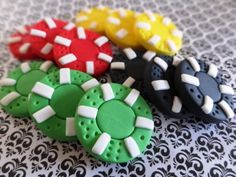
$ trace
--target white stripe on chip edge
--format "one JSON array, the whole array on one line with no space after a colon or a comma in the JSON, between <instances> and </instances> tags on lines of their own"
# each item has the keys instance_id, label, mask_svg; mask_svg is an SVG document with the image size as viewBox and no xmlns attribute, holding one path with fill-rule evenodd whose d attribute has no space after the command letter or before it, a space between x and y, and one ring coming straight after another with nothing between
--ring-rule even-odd
<instances>
[{"instance_id":1,"label":"white stripe on chip edge","mask_svg":"<svg viewBox=\"0 0 236 177\"><path fill-rule=\"evenodd\" d=\"M178 96L174 96L173 102L172 106L171 111L175 113L179 113L181 111L182 107L182 102Z\"/></svg>"},{"instance_id":2,"label":"white stripe on chip edge","mask_svg":"<svg viewBox=\"0 0 236 177\"><path fill-rule=\"evenodd\" d=\"M16 84L16 80L11 78L5 78L1 80L0 81L0 86L12 86Z\"/></svg>"},{"instance_id":3,"label":"white stripe on chip edge","mask_svg":"<svg viewBox=\"0 0 236 177\"><path fill-rule=\"evenodd\" d=\"M144 59L148 61L149 61L157 54L155 52L151 51L146 51L143 55L143 59Z\"/></svg>"},{"instance_id":4,"label":"white stripe on chip edge","mask_svg":"<svg viewBox=\"0 0 236 177\"><path fill-rule=\"evenodd\" d=\"M56 113L52 108L52 107L48 105L49 106L46 106L43 108L39 110L32 115L37 122L37 123L41 123L45 121L55 115Z\"/></svg>"},{"instance_id":5,"label":"white stripe on chip edge","mask_svg":"<svg viewBox=\"0 0 236 177\"><path fill-rule=\"evenodd\" d=\"M43 48L42 48L40 52L45 55L49 54L52 50L53 49L53 45L50 43L46 43Z\"/></svg>"},{"instance_id":6,"label":"white stripe on chip edge","mask_svg":"<svg viewBox=\"0 0 236 177\"><path fill-rule=\"evenodd\" d=\"M81 23L79 22L83 22L89 19L88 18L87 16L81 16L76 18L76 22Z\"/></svg>"},{"instance_id":7,"label":"white stripe on chip edge","mask_svg":"<svg viewBox=\"0 0 236 177\"><path fill-rule=\"evenodd\" d=\"M183 36L183 35L182 31L181 31L177 29L173 29L175 30L171 30L173 31L171 32L173 36L180 38L184 37Z\"/></svg>"},{"instance_id":8,"label":"white stripe on chip edge","mask_svg":"<svg viewBox=\"0 0 236 177\"><path fill-rule=\"evenodd\" d=\"M148 43L153 46L155 46L158 42L159 44L159 42L161 39L161 37L157 35L153 35L148 41Z\"/></svg>"},{"instance_id":9,"label":"white stripe on chip edge","mask_svg":"<svg viewBox=\"0 0 236 177\"><path fill-rule=\"evenodd\" d=\"M234 112L226 101L223 100L218 103L218 104L223 110L227 117L228 118L233 118L234 116Z\"/></svg>"},{"instance_id":10,"label":"white stripe on chip edge","mask_svg":"<svg viewBox=\"0 0 236 177\"><path fill-rule=\"evenodd\" d=\"M128 35L128 31L123 28L121 28L121 29L117 31L115 35L116 35L117 38L122 39L126 36Z\"/></svg>"},{"instance_id":11,"label":"white stripe on chip edge","mask_svg":"<svg viewBox=\"0 0 236 177\"><path fill-rule=\"evenodd\" d=\"M92 119L96 119L97 113L98 113L98 109L93 107L87 106L81 106L81 105L78 107L77 114L86 118Z\"/></svg>"},{"instance_id":12,"label":"white stripe on chip edge","mask_svg":"<svg viewBox=\"0 0 236 177\"><path fill-rule=\"evenodd\" d=\"M210 114L211 113L213 109L214 103L213 99L207 95L205 96L204 97L204 102L201 108L205 114Z\"/></svg>"},{"instance_id":13,"label":"white stripe on chip edge","mask_svg":"<svg viewBox=\"0 0 236 177\"><path fill-rule=\"evenodd\" d=\"M126 10L123 8L118 8L117 10L119 14L119 15L121 18L125 18L127 15Z\"/></svg>"},{"instance_id":14,"label":"white stripe on chip edge","mask_svg":"<svg viewBox=\"0 0 236 177\"><path fill-rule=\"evenodd\" d=\"M213 78L217 78L216 77L218 73L218 70L216 66L217 65L211 64L210 63L207 74L213 77Z\"/></svg>"},{"instance_id":15,"label":"white stripe on chip edge","mask_svg":"<svg viewBox=\"0 0 236 177\"><path fill-rule=\"evenodd\" d=\"M34 93L46 98L51 99L54 92L54 88L51 87L45 84L40 82L36 82L36 83L32 89L31 91Z\"/></svg>"},{"instance_id":16,"label":"white stripe on chip edge","mask_svg":"<svg viewBox=\"0 0 236 177\"><path fill-rule=\"evenodd\" d=\"M155 15L153 15L155 14L151 12L153 11L148 10L144 11L144 12L153 23L156 19Z\"/></svg>"},{"instance_id":17,"label":"white stripe on chip edge","mask_svg":"<svg viewBox=\"0 0 236 177\"><path fill-rule=\"evenodd\" d=\"M77 30L77 35L78 39L86 39L86 35L85 31L83 27L78 27Z\"/></svg>"},{"instance_id":18,"label":"white stripe on chip edge","mask_svg":"<svg viewBox=\"0 0 236 177\"><path fill-rule=\"evenodd\" d=\"M20 67L22 72L25 73L29 72L31 70L30 66L28 62L25 62L21 64Z\"/></svg>"},{"instance_id":19,"label":"white stripe on chip edge","mask_svg":"<svg viewBox=\"0 0 236 177\"><path fill-rule=\"evenodd\" d=\"M53 19L49 17L46 17L44 20L50 30L51 29L58 27L57 26Z\"/></svg>"},{"instance_id":20,"label":"white stripe on chip edge","mask_svg":"<svg viewBox=\"0 0 236 177\"><path fill-rule=\"evenodd\" d=\"M22 39L22 37L18 36L16 37L12 37L8 38L7 42L8 44L20 42Z\"/></svg>"},{"instance_id":21,"label":"white stripe on chip edge","mask_svg":"<svg viewBox=\"0 0 236 177\"><path fill-rule=\"evenodd\" d=\"M180 62L181 62L185 59L180 57L180 56L177 55L173 57L173 60L172 65L174 66L178 66Z\"/></svg>"},{"instance_id":22,"label":"white stripe on chip edge","mask_svg":"<svg viewBox=\"0 0 236 177\"><path fill-rule=\"evenodd\" d=\"M133 77L129 77L121 84L128 87L130 87L134 84L135 80Z\"/></svg>"},{"instance_id":23,"label":"white stripe on chip edge","mask_svg":"<svg viewBox=\"0 0 236 177\"><path fill-rule=\"evenodd\" d=\"M162 59L158 57L155 57L154 60L154 62L162 68L162 70L166 71L168 67L168 64Z\"/></svg>"},{"instance_id":24,"label":"white stripe on chip edge","mask_svg":"<svg viewBox=\"0 0 236 177\"><path fill-rule=\"evenodd\" d=\"M59 62L63 65L65 65L69 63L73 62L77 60L77 58L74 54L70 53L68 54L67 54L59 58Z\"/></svg>"},{"instance_id":25,"label":"white stripe on chip edge","mask_svg":"<svg viewBox=\"0 0 236 177\"><path fill-rule=\"evenodd\" d=\"M113 24L116 25L120 25L120 20L118 18L110 17L107 19L108 22Z\"/></svg>"},{"instance_id":26,"label":"white stripe on chip edge","mask_svg":"<svg viewBox=\"0 0 236 177\"><path fill-rule=\"evenodd\" d=\"M143 22L138 22L137 24L136 22L136 27L140 29L150 30L151 29L151 25L149 23Z\"/></svg>"},{"instance_id":27,"label":"white stripe on chip edge","mask_svg":"<svg viewBox=\"0 0 236 177\"><path fill-rule=\"evenodd\" d=\"M67 117L66 120L66 126L65 135L68 136L75 136L76 134L75 128L74 117Z\"/></svg>"},{"instance_id":28,"label":"white stripe on chip edge","mask_svg":"<svg viewBox=\"0 0 236 177\"><path fill-rule=\"evenodd\" d=\"M97 27L98 23L96 22L91 22L89 26L90 29L95 29Z\"/></svg>"},{"instance_id":29,"label":"white stripe on chip edge","mask_svg":"<svg viewBox=\"0 0 236 177\"><path fill-rule=\"evenodd\" d=\"M43 30L31 29L30 34L30 35L39 37L44 38L46 38L46 34L47 36L46 32L42 31Z\"/></svg>"},{"instance_id":30,"label":"white stripe on chip edge","mask_svg":"<svg viewBox=\"0 0 236 177\"><path fill-rule=\"evenodd\" d=\"M177 48L175 42L173 40L169 39L167 39L166 42L169 48L172 52L177 52Z\"/></svg>"},{"instance_id":31,"label":"white stripe on chip edge","mask_svg":"<svg viewBox=\"0 0 236 177\"><path fill-rule=\"evenodd\" d=\"M111 62L113 58L111 56L101 52L99 52L98 57L98 59L102 60L109 63Z\"/></svg>"},{"instance_id":32,"label":"white stripe on chip edge","mask_svg":"<svg viewBox=\"0 0 236 177\"><path fill-rule=\"evenodd\" d=\"M94 73L94 62L92 61L88 61L84 64L86 64L86 73L93 75Z\"/></svg>"},{"instance_id":33,"label":"white stripe on chip edge","mask_svg":"<svg viewBox=\"0 0 236 177\"><path fill-rule=\"evenodd\" d=\"M138 98L139 98L140 92L138 90L134 89L132 89L129 94L128 94L124 100L125 103L132 107L135 103Z\"/></svg>"},{"instance_id":34,"label":"white stripe on chip edge","mask_svg":"<svg viewBox=\"0 0 236 177\"><path fill-rule=\"evenodd\" d=\"M171 19L168 17L164 17L162 22L164 26L165 24L166 26L170 24L171 23Z\"/></svg>"},{"instance_id":35,"label":"white stripe on chip edge","mask_svg":"<svg viewBox=\"0 0 236 177\"><path fill-rule=\"evenodd\" d=\"M75 26L75 24L71 22L70 22L65 26L62 28L68 31L74 28Z\"/></svg>"},{"instance_id":36,"label":"white stripe on chip edge","mask_svg":"<svg viewBox=\"0 0 236 177\"><path fill-rule=\"evenodd\" d=\"M30 43L25 43L21 45L19 49L19 53L24 54L26 54L28 51L31 45Z\"/></svg>"},{"instance_id":37,"label":"white stripe on chip edge","mask_svg":"<svg viewBox=\"0 0 236 177\"><path fill-rule=\"evenodd\" d=\"M61 68L59 72L60 78L59 80L61 81L59 81L61 85L62 84L70 84L71 82L70 69L68 68L62 68L62 70Z\"/></svg>"},{"instance_id":38,"label":"white stripe on chip edge","mask_svg":"<svg viewBox=\"0 0 236 177\"><path fill-rule=\"evenodd\" d=\"M234 95L234 91L232 87L225 85L219 85L220 92L223 94L225 94Z\"/></svg>"},{"instance_id":39,"label":"white stripe on chip edge","mask_svg":"<svg viewBox=\"0 0 236 177\"><path fill-rule=\"evenodd\" d=\"M44 72L47 72L49 69L53 64L53 62L51 61L47 61L43 62L40 66L40 70Z\"/></svg>"},{"instance_id":40,"label":"white stripe on chip edge","mask_svg":"<svg viewBox=\"0 0 236 177\"><path fill-rule=\"evenodd\" d=\"M55 43L68 47L70 46L72 41L69 39L58 35L57 37L56 35L56 38L54 40Z\"/></svg>"},{"instance_id":41,"label":"white stripe on chip edge","mask_svg":"<svg viewBox=\"0 0 236 177\"><path fill-rule=\"evenodd\" d=\"M28 33L28 30L23 26L19 26L21 27L18 27L17 26L16 31L23 35Z\"/></svg>"},{"instance_id":42,"label":"white stripe on chip edge","mask_svg":"<svg viewBox=\"0 0 236 177\"><path fill-rule=\"evenodd\" d=\"M145 117L138 116L136 119L135 126L135 127L147 129L152 130L154 129L154 124L153 120L150 119Z\"/></svg>"},{"instance_id":43,"label":"white stripe on chip edge","mask_svg":"<svg viewBox=\"0 0 236 177\"><path fill-rule=\"evenodd\" d=\"M118 69L125 70L125 63L123 62L112 62L110 66L112 70L113 69Z\"/></svg>"},{"instance_id":44,"label":"white stripe on chip edge","mask_svg":"<svg viewBox=\"0 0 236 177\"><path fill-rule=\"evenodd\" d=\"M93 146L91 151L95 154L100 155L104 152L111 140L111 137L108 133L104 132L103 132L96 141L94 145Z\"/></svg>"},{"instance_id":45,"label":"white stripe on chip edge","mask_svg":"<svg viewBox=\"0 0 236 177\"><path fill-rule=\"evenodd\" d=\"M185 83L197 86L201 85L200 84L200 82L198 78L194 76L187 74L181 74L181 81Z\"/></svg>"},{"instance_id":46,"label":"white stripe on chip edge","mask_svg":"<svg viewBox=\"0 0 236 177\"><path fill-rule=\"evenodd\" d=\"M103 99L106 101L113 99L115 97L111 86L109 83L105 83L107 84L102 84L101 87L103 94Z\"/></svg>"},{"instance_id":47,"label":"white stripe on chip edge","mask_svg":"<svg viewBox=\"0 0 236 177\"><path fill-rule=\"evenodd\" d=\"M91 79L87 81L81 85L81 88L85 91L89 90L89 89L98 85L99 85L99 82L94 78L92 79Z\"/></svg>"},{"instance_id":48,"label":"white stripe on chip edge","mask_svg":"<svg viewBox=\"0 0 236 177\"><path fill-rule=\"evenodd\" d=\"M19 97L20 97L20 94L14 91L12 92L11 92L5 96L0 100L1 105L6 106L8 105Z\"/></svg>"},{"instance_id":49,"label":"white stripe on chip edge","mask_svg":"<svg viewBox=\"0 0 236 177\"><path fill-rule=\"evenodd\" d=\"M130 137L125 138L124 141L126 147L129 153L133 158L139 155L141 154L139 153L141 153L139 148L136 142L133 138L133 137L130 136Z\"/></svg>"},{"instance_id":50,"label":"white stripe on chip edge","mask_svg":"<svg viewBox=\"0 0 236 177\"><path fill-rule=\"evenodd\" d=\"M170 86L167 80L155 80L151 82L152 85L154 90L157 91L165 90L169 90L170 88Z\"/></svg>"},{"instance_id":51,"label":"white stripe on chip edge","mask_svg":"<svg viewBox=\"0 0 236 177\"><path fill-rule=\"evenodd\" d=\"M100 47L109 41L107 37L103 36L100 37L95 40L94 41L95 44L99 47Z\"/></svg>"},{"instance_id":52,"label":"white stripe on chip edge","mask_svg":"<svg viewBox=\"0 0 236 177\"><path fill-rule=\"evenodd\" d=\"M123 50L123 51L129 60L131 60L137 57L137 55L133 49L131 48L126 48L124 49Z\"/></svg>"},{"instance_id":53,"label":"white stripe on chip edge","mask_svg":"<svg viewBox=\"0 0 236 177\"><path fill-rule=\"evenodd\" d=\"M193 57L188 57L185 59L187 59L194 70L194 71L199 72L200 70L200 66L196 59Z\"/></svg>"}]
</instances>

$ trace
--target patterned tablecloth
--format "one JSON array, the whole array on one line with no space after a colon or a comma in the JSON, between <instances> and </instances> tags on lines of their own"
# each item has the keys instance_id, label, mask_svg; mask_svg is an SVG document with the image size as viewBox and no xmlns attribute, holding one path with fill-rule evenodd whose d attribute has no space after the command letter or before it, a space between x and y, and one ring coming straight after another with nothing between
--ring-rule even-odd
<instances>
[{"instance_id":1,"label":"patterned tablecloth","mask_svg":"<svg viewBox=\"0 0 236 177\"><path fill-rule=\"evenodd\" d=\"M132 176L185 177L236 177L236 119L234 118L217 125L211 124L205 124L192 119L186 120L177 120L163 116L156 108L152 106L153 113L155 124L155 129L151 141L143 155L127 163L121 164L110 164L101 162L89 156L78 142L70 143L61 143L50 139L42 135L41 133L29 119L21 119L13 118L0 109L0 176L21 177L50 176ZM137 11L141 11L149 9L167 16L173 19L184 33L184 49L180 52L184 55L192 55L200 57L204 60L214 63L220 68L222 75L232 87L236 88L236 0L171 0L165 1L159 0L122 0L118 1L102 0L15 0L0 0L0 78L4 77L8 70L14 68L18 63L12 57L8 51L5 44L6 38L13 32L15 27L25 24L32 23L44 17L49 16L61 18L67 20L73 20L75 13L79 10L84 8L102 4L112 7L121 7L130 8ZM106 82L108 77L103 77L102 81Z\"/></svg>"}]
</instances>

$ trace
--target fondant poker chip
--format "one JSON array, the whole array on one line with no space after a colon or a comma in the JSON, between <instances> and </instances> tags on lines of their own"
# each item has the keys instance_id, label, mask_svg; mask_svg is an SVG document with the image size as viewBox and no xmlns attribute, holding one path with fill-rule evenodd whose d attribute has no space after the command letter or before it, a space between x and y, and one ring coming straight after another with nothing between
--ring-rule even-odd
<instances>
[{"instance_id":1,"label":"fondant poker chip","mask_svg":"<svg viewBox=\"0 0 236 177\"><path fill-rule=\"evenodd\" d=\"M67 31L71 30L75 25L72 23L68 23L64 21L57 19L50 18L46 18L33 25L30 31L31 38L30 40L32 44L32 47L35 53L39 56L46 60L52 60L54 59L53 52L53 46L55 37L64 30Z\"/></svg>"},{"instance_id":2,"label":"fondant poker chip","mask_svg":"<svg viewBox=\"0 0 236 177\"><path fill-rule=\"evenodd\" d=\"M141 154L149 143L154 126L150 109L143 98L139 95L139 91L126 87L122 85L113 83L111 84L106 83L91 89L84 95L80 101L75 118L75 126L78 139L85 149L94 156L104 161L121 163L122 162L126 162Z\"/></svg>"},{"instance_id":3,"label":"fondant poker chip","mask_svg":"<svg viewBox=\"0 0 236 177\"><path fill-rule=\"evenodd\" d=\"M163 55L167 55L172 56L178 52L182 46L182 41L183 35L181 31L177 28L170 18L162 16L158 14L153 13L149 11L144 12L146 13L141 14L136 17L136 24L135 33L140 44L148 50L151 50Z\"/></svg>"},{"instance_id":4,"label":"fondant poker chip","mask_svg":"<svg viewBox=\"0 0 236 177\"><path fill-rule=\"evenodd\" d=\"M167 56L161 56L159 55L149 62L146 67L144 75L145 76L144 81L144 90L146 90L147 95L153 104L163 113L171 117L180 118L188 118L192 116L192 115L183 105L181 100L176 92L174 83L176 66L184 59L182 56L177 55L173 57Z\"/></svg>"},{"instance_id":5,"label":"fondant poker chip","mask_svg":"<svg viewBox=\"0 0 236 177\"><path fill-rule=\"evenodd\" d=\"M130 48L125 48L122 53L115 55L114 56L113 60L110 66L110 74L112 81L113 82L120 83L128 87L131 87L141 91L141 94L145 94L146 92L144 88L144 74L145 68L148 62L152 61L151 60L156 54L155 52L149 51L144 52L140 51L136 51Z\"/></svg>"},{"instance_id":6,"label":"fondant poker chip","mask_svg":"<svg viewBox=\"0 0 236 177\"><path fill-rule=\"evenodd\" d=\"M84 29L89 29L93 31L97 32L101 34L104 34L105 32L106 21L107 17L109 14L111 10L107 7L102 6L98 6L90 9L83 9L76 15L75 22L77 26L80 26L86 28Z\"/></svg>"},{"instance_id":7,"label":"fondant poker chip","mask_svg":"<svg viewBox=\"0 0 236 177\"><path fill-rule=\"evenodd\" d=\"M10 51L14 56L15 57L21 60L26 60L33 59L37 58L37 55L35 53L32 48L32 45L29 39L31 38L29 36L30 26L24 26L16 29L17 32L12 35L7 41L8 45Z\"/></svg>"},{"instance_id":8,"label":"fondant poker chip","mask_svg":"<svg viewBox=\"0 0 236 177\"><path fill-rule=\"evenodd\" d=\"M13 70L9 72L8 76L0 81L0 103L3 109L7 112L15 116L22 117L24 117L29 116L28 109L28 103L27 99L30 92L36 82L41 79L47 74L57 70L57 69L53 64L51 61L39 62L33 61L35 62L26 62L21 64L20 66Z\"/></svg>"},{"instance_id":9,"label":"fondant poker chip","mask_svg":"<svg viewBox=\"0 0 236 177\"><path fill-rule=\"evenodd\" d=\"M118 8L120 9L115 10L111 13L109 15L107 19L105 31L109 39L117 45L123 48L131 47L132 48L140 48L141 45L139 43L134 32L135 20L135 16L136 16L135 12L134 12L130 10L126 10L122 8Z\"/></svg>"},{"instance_id":10,"label":"fondant poker chip","mask_svg":"<svg viewBox=\"0 0 236 177\"><path fill-rule=\"evenodd\" d=\"M225 120L234 116L233 107L233 100L232 95L234 94L234 90L229 86L225 85L225 83L218 71L216 66L212 64L209 65L204 62L200 60L196 60L194 57L190 57L183 61L177 66L176 73L175 85L180 97L184 104L189 110L197 115L197 117L202 118L204 121L209 122L217 123L221 121Z\"/></svg>"},{"instance_id":11,"label":"fondant poker chip","mask_svg":"<svg viewBox=\"0 0 236 177\"><path fill-rule=\"evenodd\" d=\"M36 123L38 128L46 135L51 138L62 141L72 141L77 139L75 135L74 122L74 117L78 103L81 98L87 90L88 91L91 87L97 86L99 84L97 80L93 78L89 75L75 70L71 70L67 68L64 68L48 75L41 80L36 83L29 98L29 112L31 116Z\"/></svg>"},{"instance_id":12,"label":"fondant poker chip","mask_svg":"<svg viewBox=\"0 0 236 177\"><path fill-rule=\"evenodd\" d=\"M55 62L57 63L59 67L67 67L73 69L82 71L87 73L93 75L97 76L102 74L108 69L109 65L112 60L112 51L111 46L108 40L105 36L102 36L95 32L89 30L85 30L82 26L71 30L63 32L55 38L54 51Z\"/></svg>"}]
</instances>

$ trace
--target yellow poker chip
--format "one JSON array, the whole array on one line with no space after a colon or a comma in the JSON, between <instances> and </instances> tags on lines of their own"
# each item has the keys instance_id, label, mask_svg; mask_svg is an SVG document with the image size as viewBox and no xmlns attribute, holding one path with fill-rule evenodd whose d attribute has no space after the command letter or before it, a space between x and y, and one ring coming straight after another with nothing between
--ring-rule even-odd
<instances>
[{"instance_id":1,"label":"yellow poker chip","mask_svg":"<svg viewBox=\"0 0 236 177\"><path fill-rule=\"evenodd\" d=\"M105 26L107 17L111 10L107 7L101 6L100 6L93 8L89 9L85 9L80 12L76 15L75 21L77 26L80 26L86 28L84 29L89 29L93 31L97 32L101 34L104 34Z\"/></svg>"},{"instance_id":2,"label":"yellow poker chip","mask_svg":"<svg viewBox=\"0 0 236 177\"><path fill-rule=\"evenodd\" d=\"M106 34L110 40L116 44L117 45L123 48L131 47L132 48L139 48L140 46L139 42L138 41L134 32L135 18L136 16L134 12L129 10L126 10L122 8L115 10L111 13L107 19L107 22L105 30Z\"/></svg>"},{"instance_id":3,"label":"yellow poker chip","mask_svg":"<svg viewBox=\"0 0 236 177\"><path fill-rule=\"evenodd\" d=\"M160 54L169 55L171 56L175 54L179 51L182 46L182 41L183 35L181 31L177 28L170 18L161 16L161 15L153 13L149 11L146 11L136 17L135 32L136 36L142 46L149 50L150 50L154 51Z\"/></svg>"}]
</instances>

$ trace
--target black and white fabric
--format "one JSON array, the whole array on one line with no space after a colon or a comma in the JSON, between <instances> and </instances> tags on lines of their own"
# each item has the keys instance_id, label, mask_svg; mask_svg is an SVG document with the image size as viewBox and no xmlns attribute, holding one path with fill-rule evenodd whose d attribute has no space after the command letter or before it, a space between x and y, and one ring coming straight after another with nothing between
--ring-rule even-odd
<instances>
[{"instance_id":1,"label":"black and white fabric","mask_svg":"<svg viewBox=\"0 0 236 177\"><path fill-rule=\"evenodd\" d=\"M125 176L170 177L236 177L236 118L230 118L225 122L217 124L207 124L193 119L179 120L165 117L152 105L155 126L153 135L151 141L143 155L127 163L121 164L110 164L99 161L90 156L86 152L78 142L68 143L61 143L44 136L36 127L32 121L28 119L18 119L11 117L0 109L0 177L26 177L82 176L91 177L116 176L114 177ZM26 0L0 0L0 78L5 77L7 71L19 64L10 54L6 46L6 40L14 30L15 28L24 24L32 23L49 16L61 18L65 20L73 20L76 11L82 9L100 4L106 5L112 7L123 7L138 11L149 10L160 13L169 17L174 21L183 32L184 36L184 46L180 53L185 56L194 56L200 58L217 65L227 83L236 90L236 0L170 0L164 1L148 0L150 1L136 0L110 1L106 0ZM109 80L109 76L105 75L99 79L104 83ZM234 95L234 103L236 98Z\"/></svg>"}]
</instances>

